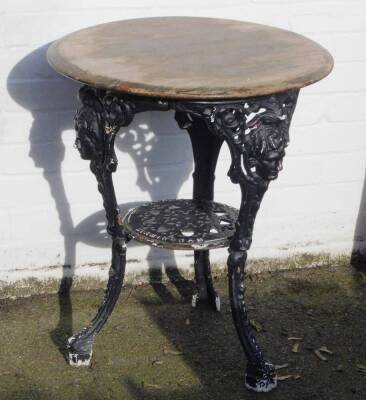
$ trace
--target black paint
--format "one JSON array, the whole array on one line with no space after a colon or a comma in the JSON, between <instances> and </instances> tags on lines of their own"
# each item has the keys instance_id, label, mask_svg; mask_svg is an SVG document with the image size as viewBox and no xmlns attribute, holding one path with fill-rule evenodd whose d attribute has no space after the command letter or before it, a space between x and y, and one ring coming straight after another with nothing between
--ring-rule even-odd
<instances>
[{"instance_id":1,"label":"black paint","mask_svg":"<svg viewBox=\"0 0 366 400\"><path fill-rule=\"evenodd\" d=\"M270 181L277 178L289 139L289 126L296 105L298 90L292 90L267 96L255 97L232 101L168 101L154 98L131 96L84 86L80 90L81 105L75 118L77 135L76 144L83 158L91 161L91 169L97 178L99 191L102 195L108 223L108 232L113 238L111 273L104 302L89 326L72 338L69 345L71 356L76 360L91 357L92 342L96 334L102 327L113 309L121 289L125 267L126 253L125 244L132 235L124 230L116 201L111 174L116 170L117 162L113 147L115 137L120 127L129 125L135 113L151 110L175 110L177 122L181 128L187 130L191 139L195 163L193 199L212 202L214 189L214 172L221 145L224 140L229 145L232 161L228 174L232 182L240 185L242 197L234 232L230 236L228 265L231 308L236 329L248 361L244 384L250 389L263 392L272 390L277 384L273 366L266 360L251 330L245 303L245 263L251 243L255 218ZM206 299L216 309L218 296L213 287L207 248L195 251L195 267L198 299Z\"/></svg>"},{"instance_id":2,"label":"black paint","mask_svg":"<svg viewBox=\"0 0 366 400\"><path fill-rule=\"evenodd\" d=\"M135 240L155 246L172 249L186 249L191 250L198 249L201 251L211 248L217 248L229 246L229 240L233 236L235 229L235 223L239 211L226 205L207 200L196 200L180 199L178 200L165 200L150 202L130 210L123 219L123 223L126 233L130 234Z\"/></svg>"}]
</instances>

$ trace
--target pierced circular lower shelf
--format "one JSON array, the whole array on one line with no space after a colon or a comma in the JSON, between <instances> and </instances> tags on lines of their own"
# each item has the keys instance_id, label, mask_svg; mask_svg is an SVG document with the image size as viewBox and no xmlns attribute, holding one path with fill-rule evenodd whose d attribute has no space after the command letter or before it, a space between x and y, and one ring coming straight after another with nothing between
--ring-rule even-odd
<instances>
[{"instance_id":1,"label":"pierced circular lower shelf","mask_svg":"<svg viewBox=\"0 0 366 400\"><path fill-rule=\"evenodd\" d=\"M130 234L135 240L155 246L171 249L180 249L203 250L213 248L227 247L234 232L235 224L238 214L238 210L223 204L211 201L179 199L180 200L165 200L153 202L135 208L129 211L124 217L123 222L126 232Z\"/></svg>"}]
</instances>

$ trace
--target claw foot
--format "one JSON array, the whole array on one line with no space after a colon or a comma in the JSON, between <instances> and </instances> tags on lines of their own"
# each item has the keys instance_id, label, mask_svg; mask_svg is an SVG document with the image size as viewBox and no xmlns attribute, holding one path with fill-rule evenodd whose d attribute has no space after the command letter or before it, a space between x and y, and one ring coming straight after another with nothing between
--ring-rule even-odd
<instances>
[{"instance_id":1,"label":"claw foot","mask_svg":"<svg viewBox=\"0 0 366 400\"><path fill-rule=\"evenodd\" d=\"M79 366L85 367L90 366L91 361L92 357L92 343L87 342L86 344L76 346L76 338L71 336L68 340L68 344L67 346L69 353L68 361L70 366L81 367Z\"/></svg>"},{"instance_id":2,"label":"claw foot","mask_svg":"<svg viewBox=\"0 0 366 400\"><path fill-rule=\"evenodd\" d=\"M264 368L260 368L253 366L248 365L246 374L245 375L245 384L246 388L252 391L259 392L269 392L277 387L277 377L273 365L267 362L266 361Z\"/></svg>"}]
</instances>

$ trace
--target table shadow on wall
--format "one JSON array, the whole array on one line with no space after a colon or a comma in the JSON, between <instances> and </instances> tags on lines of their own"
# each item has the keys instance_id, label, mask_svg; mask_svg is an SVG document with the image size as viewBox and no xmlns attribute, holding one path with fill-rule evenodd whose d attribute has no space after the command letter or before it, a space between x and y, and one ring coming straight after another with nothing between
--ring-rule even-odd
<instances>
[{"instance_id":1,"label":"table shadow on wall","mask_svg":"<svg viewBox=\"0 0 366 400\"><path fill-rule=\"evenodd\" d=\"M111 243L106 237L104 210L90 216L75 227L63 178L62 167L66 149L63 140L71 133L74 138L73 119L77 105L77 94L80 84L61 77L51 69L46 60L46 54L49 43L30 53L18 62L11 71L7 79L7 89L13 99L32 114L33 120L29 135L29 156L33 160L35 167L40 169L49 186L59 219L59 230L64 242L64 259L62 265L63 271L58 293L59 299L59 323L50 336L65 357L66 340L74 331L70 291L72 287L76 260L76 246L79 241L93 246L110 247ZM144 121L144 114L137 116L136 121L119 133L115 146L121 151L129 155L136 165L138 175L136 183L142 192L147 192L151 200L156 200L167 196L166 183L159 176L159 170L153 166L158 164L163 165L167 155L159 145L159 141L164 140L164 136L159 137L160 122L165 118L173 118L173 113L161 114L161 118ZM183 279L178 270L173 253L165 250L164 264L156 265L156 249L151 248L147 259L151 284L162 299L170 299L169 291L163 283L162 278L164 268L169 278L185 298L189 298L193 288L193 283ZM187 162L176 169L170 169L169 197L176 198L183 183L191 174L191 168ZM128 203L121 206L123 213L138 203ZM95 201L103 204L96 187ZM190 144L180 151L190 151ZM179 134L186 134L176 128ZM151 141L151 131L155 135ZM107 260L111 253L106 253ZM77 151L71 148L66 151ZM116 186L124 183L116 182ZM129 247L136 244L130 242Z\"/></svg>"}]
</instances>

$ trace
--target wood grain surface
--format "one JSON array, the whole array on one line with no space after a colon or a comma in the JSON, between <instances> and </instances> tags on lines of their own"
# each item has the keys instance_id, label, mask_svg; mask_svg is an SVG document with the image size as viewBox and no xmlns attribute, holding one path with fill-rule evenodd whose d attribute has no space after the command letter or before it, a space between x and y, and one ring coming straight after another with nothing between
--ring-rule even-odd
<instances>
[{"instance_id":1,"label":"wood grain surface","mask_svg":"<svg viewBox=\"0 0 366 400\"><path fill-rule=\"evenodd\" d=\"M330 73L334 62L328 51L310 39L292 32L268 26L246 22L222 19L187 17L156 17L118 21L95 26L72 33L54 42L48 50L48 61L56 71L75 80L94 86L133 94L174 99L227 99L269 94L295 88L300 88L320 80Z\"/></svg>"}]
</instances>

